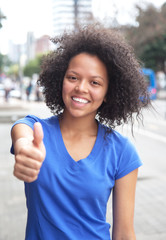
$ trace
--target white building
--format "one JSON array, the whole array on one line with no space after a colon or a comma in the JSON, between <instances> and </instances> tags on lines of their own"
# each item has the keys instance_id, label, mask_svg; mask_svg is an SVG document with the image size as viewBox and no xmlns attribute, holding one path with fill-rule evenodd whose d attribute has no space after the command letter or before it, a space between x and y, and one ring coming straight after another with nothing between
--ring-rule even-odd
<instances>
[{"instance_id":1,"label":"white building","mask_svg":"<svg viewBox=\"0 0 166 240\"><path fill-rule=\"evenodd\" d=\"M35 55L35 37L33 32L28 32L27 35L26 49L27 61L32 60L30 59L34 59Z\"/></svg>"},{"instance_id":2,"label":"white building","mask_svg":"<svg viewBox=\"0 0 166 240\"><path fill-rule=\"evenodd\" d=\"M92 12L92 0L52 0L53 2L53 23L54 33L55 35L59 35L62 34L65 29L76 30L79 23L80 24L81 23L86 24L92 21L93 17Z\"/></svg>"}]
</instances>

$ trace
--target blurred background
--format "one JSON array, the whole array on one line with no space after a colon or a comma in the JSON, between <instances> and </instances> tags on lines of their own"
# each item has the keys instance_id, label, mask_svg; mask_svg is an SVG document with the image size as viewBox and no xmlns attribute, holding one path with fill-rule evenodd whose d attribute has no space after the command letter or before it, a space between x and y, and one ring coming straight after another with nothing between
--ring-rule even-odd
<instances>
[{"instance_id":1,"label":"blurred background","mask_svg":"<svg viewBox=\"0 0 166 240\"><path fill-rule=\"evenodd\" d=\"M10 137L10 129L14 121L28 114L34 114L40 117L46 117L51 114L43 102L42 90L36 84L40 70L40 64L44 55L55 49L55 46L51 43L50 38L62 34L65 29L77 30L79 24L88 24L98 20L108 28L116 28L121 32L134 49L136 55L142 64L142 69L147 83L147 87L151 95L153 110L146 110L143 112L144 120L144 126L136 124L134 130L134 139L130 133L130 126L126 125L118 130L129 137L136 147L145 165L140 169L136 197L135 229L138 240L166 240L166 234L166 128L166 0L146 0L142 1L130 0L42 0L1 0L0 3L0 145L1 143L0 153L0 240L19 240L24 239L25 226L26 220L26 210L23 183L14 178L12 174L14 161L12 156L9 154L11 142ZM108 211L107 218L111 224L111 207ZM110 207L111 201L108 202Z\"/></svg>"},{"instance_id":2,"label":"blurred background","mask_svg":"<svg viewBox=\"0 0 166 240\"><path fill-rule=\"evenodd\" d=\"M25 1L17 0L1 0L0 7L0 96L5 98L6 102L11 97L32 100L40 100L40 90L36 85L36 80L40 71L40 64L42 56L55 48L51 43L50 38L63 33L65 29L77 30L78 25L91 23L97 20L103 22L107 28L113 27L120 30L128 41L134 48L136 54L143 63L145 68L152 69L155 73L153 87L150 73L146 71L147 81L151 88L149 90L154 94L153 98L163 96L163 91L166 90L166 76L165 78L166 69L166 5L164 0L155 1L155 0L140 1L128 0L124 2L112 0L58 0L42 0L44 1L34 0Z\"/></svg>"},{"instance_id":3,"label":"blurred background","mask_svg":"<svg viewBox=\"0 0 166 240\"><path fill-rule=\"evenodd\" d=\"M52 0L35 1L31 0L27 1L15 0L1 0L0 7L0 95L7 101L12 97L30 100L40 100L40 90L36 86L36 80L40 71L40 65L42 56L50 51L54 49L54 47L50 40L51 37L62 34L65 29L77 30L78 25L91 23L97 20L103 22L107 28L115 27L120 30L128 41L133 47L137 56L143 62L143 67L153 70L155 74L155 79L151 80L150 72L146 71L147 81L154 98L159 97L163 97L163 91L166 90L166 76L165 78L166 69L166 4L164 0L157 1L153 0L140 1L130 0L123 2L119 0Z\"/></svg>"}]
</instances>

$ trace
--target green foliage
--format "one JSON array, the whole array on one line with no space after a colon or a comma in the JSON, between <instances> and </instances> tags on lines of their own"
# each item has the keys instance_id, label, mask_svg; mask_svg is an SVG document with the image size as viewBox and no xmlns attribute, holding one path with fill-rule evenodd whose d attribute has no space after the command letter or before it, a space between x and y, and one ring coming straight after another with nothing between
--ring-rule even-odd
<instances>
[{"instance_id":1,"label":"green foliage","mask_svg":"<svg viewBox=\"0 0 166 240\"><path fill-rule=\"evenodd\" d=\"M17 64L13 64L9 67L8 71L8 75L11 76L12 76L13 79L18 79L19 77L19 65Z\"/></svg>"},{"instance_id":2,"label":"green foliage","mask_svg":"<svg viewBox=\"0 0 166 240\"><path fill-rule=\"evenodd\" d=\"M30 79L33 75L34 74L39 74L40 72L40 67L43 55L39 55L34 59L30 60L24 68L23 71L24 72L24 76L30 77Z\"/></svg>"},{"instance_id":3,"label":"green foliage","mask_svg":"<svg viewBox=\"0 0 166 240\"><path fill-rule=\"evenodd\" d=\"M159 9L155 8L152 4L149 4L146 9L142 8L141 7L137 5L136 7L138 11L138 15L136 19L138 26L129 26L125 28L126 35L129 41L134 48L135 50L136 55L142 60L145 66L153 69L157 71L158 70L165 70L165 68L164 64L166 60L166 8L166 4L163 4L161 8Z\"/></svg>"},{"instance_id":4,"label":"green foliage","mask_svg":"<svg viewBox=\"0 0 166 240\"><path fill-rule=\"evenodd\" d=\"M0 28L2 28L2 20L5 19L6 19L6 17L2 12L0 8Z\"/></svg>"},{"instance_id":5,"label":"green foliage","mask_svg":"<svg viewBox=\"0 0 166 240\"><path fill-rule=\"evenodd\" d=\"M7 55L4 55L0 53L0 74L3 73L7 72L6 71L5 68L11 66L12 64L12 63L8 57Z\"/></svg>"},{"instance_id":6,"label":"green foliage","mask_svg":"<svg viewBox=\"0 0 166 240\"><path fill-rule=\"evenodd\" d=\"M164 70L165 66L166 56L166 34L163 34L163 36L154 38L152 41L144 45L142 53L140 56L140 57L145 63L145 67L148 67L153 69L157 71L158 70Z\"/></svg>"}]
</instances>

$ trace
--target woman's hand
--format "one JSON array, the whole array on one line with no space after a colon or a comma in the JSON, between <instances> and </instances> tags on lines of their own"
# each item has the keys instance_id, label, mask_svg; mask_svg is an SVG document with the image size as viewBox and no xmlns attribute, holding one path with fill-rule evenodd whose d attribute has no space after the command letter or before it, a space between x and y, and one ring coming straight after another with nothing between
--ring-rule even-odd
<instances>
[{"instance_id":1,"label":"woman's hand","mask_svg":"<svg viewBox=\"0 0 166 240\"><path fill-rule=\"evenodd\" d=\"M15 161L14 170L13 174L19 179L29 183L35 181L38 177L39 172L43 162L45 158L46 152L45 147L43 141L43 132L41 124L38 122L34 124L34 129L33 131L27 126L23 124L19 124L15 126L13 132L15 132L15 135L22 136L20 137L12 137L15 139L14 143ZM27 134L21 133L25 130ZM11 134L14 135L14 133Z\"/></svg>"}]
</instances>

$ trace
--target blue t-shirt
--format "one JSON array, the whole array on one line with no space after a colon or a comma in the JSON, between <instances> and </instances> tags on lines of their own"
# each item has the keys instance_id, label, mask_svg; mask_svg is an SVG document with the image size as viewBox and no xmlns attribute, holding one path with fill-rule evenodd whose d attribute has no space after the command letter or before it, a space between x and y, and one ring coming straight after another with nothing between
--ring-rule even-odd
<instances>
[{"instance_id":1,"label":"blue t-shirt","mask_svg":"<svg viewBox=\"0 0 166 240\"><path fill-rule=\"evenodd\" d=\"M23 123L29 125L32 129L35 122L41 122L44 133L44 142L46 149L46 157L42 166L37 180L31 183L25 183L25 191L27 203L28 213L26 232L26 240L86 240L110 240L110 225L106 221L106 212L107 202L115 183L115 180L120 178L142 165L141 161L133 145L124 137L114 130L109 134L105 134L107 128L98 122L98 132L95 144L89 156L76 162L72 158L69 154L64 144L59 124L59 119L55 116L45 119L40 119L34 116L30 115L25 118L18 121L14 124ZM10 151L13 153L13 149Z\"/></svg>"}]
</instances>

